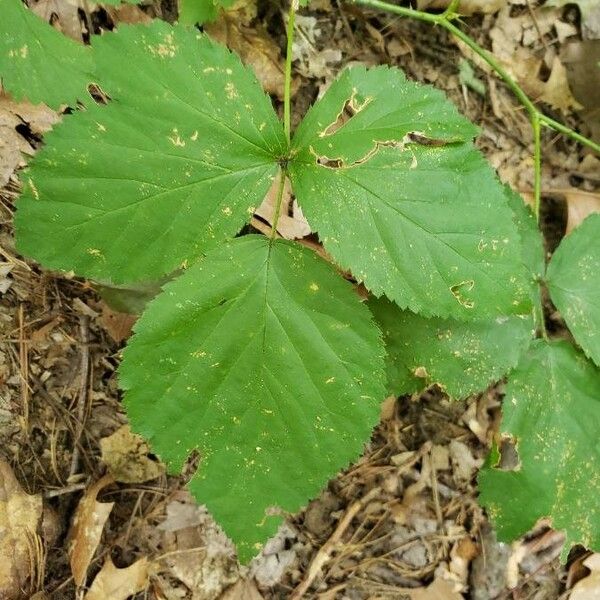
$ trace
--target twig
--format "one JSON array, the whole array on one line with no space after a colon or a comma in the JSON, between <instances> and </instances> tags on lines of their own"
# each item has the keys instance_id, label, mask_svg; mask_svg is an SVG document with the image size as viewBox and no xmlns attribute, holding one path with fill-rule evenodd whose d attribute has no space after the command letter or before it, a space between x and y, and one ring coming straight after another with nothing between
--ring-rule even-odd
<instances>
[{"instance_id":1,"label":"twig","mask_svg":"<svg viewBox=\"0 0 600 600\"><path fill-rule=\"evenodd\" d=\"M302 582L295 588L290 597L290 600L301 600L321 571L324 565L328 562L345 532L358 512L374 498L378 496L381 490L378 488L373 488L369 493L359 500L350 505L348 509L338 524L335 530L328 540L318 551L310 565Z\"/></svg>"},{"instance_id":2,"label":"twig","mask_svg":"<svg viewBox=\"0 0 600 600\"><path fill-rule=\"evenodd\" d=\"M81 315L80 320L81 354L80 369L80 384L77 402L76 425L73 445L74 444L72 457L69 474L69 477L74 476L79 469L80 457L80 439L84 428L88 394L90 364L89 355L89 317L86 315Z\"/></svg>"}]
</instances>

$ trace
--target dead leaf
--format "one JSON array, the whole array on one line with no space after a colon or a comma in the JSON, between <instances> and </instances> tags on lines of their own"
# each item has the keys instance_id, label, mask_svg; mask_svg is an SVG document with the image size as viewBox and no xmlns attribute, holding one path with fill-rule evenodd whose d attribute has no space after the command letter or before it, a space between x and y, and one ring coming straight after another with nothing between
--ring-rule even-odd
<instances>
[{"instance_id":1,"label":"dead leaf","mask_svg":"<svg viewBox=\"0 0 600 600\"><path fill-rule=\"evenodd\" d=\"M573 97L570 89L567 76L567 70L558 57L555 57L553 62L550 76L548 80L546 81L539 99L545 102L554 108L566 112L574 109L578 110L584 107Z\"/></svg>"},{"instance_id":2,"label":"dead leaf","mask_svg":"<svg viewBox=\"0 0 600 600\"><path fill-rule=\"evenodd\" d=\"M0 597L4 600L14 600L30 597L35 590L36 579L39 571L43 566L40 562L39 550L41 546L41 540L37 533L42 518L42 498L38 495L30 495L24 492L8 463L0 460Z\"/></svg>"},{"instance_id":3,"label":"dead leaf","mask_svg":"<svg viewBox=\"0 0 600 600\"><path fill-rule=\"evenodd\" d=\"M129 425L124 425L111 435L100 440L101 457L115 481L126 483L142 483L158 477L164 473L164 466L148 456L150 449L147 443L139 436L131 432Z\"/></svg>"},{"instance_id":4,"label":"dead leaf","mask_svg":"<svg viewBox=\"0 0 600 600\"><path fill-rule=\"evenodd\" d=\"M148 582L148 562L146 558L142 558L126 568L116 568L110 557L108 557L102 568L95 578L89 590L83 600L125 600L131 596L143 591L146 587Z\"/></svg>"},{"instance_id":5,"label":"dead leaf","mask_svg":"<svg viewBox=\"0 0 600 600\"><path fill-rule=\"evenodd\" d=\"M115 503L101 503L96 500L98 493L105 487L113 482L113 476L106 475L88 488L81 499L75 511L68 537L68 554L74 580L77 586L83 585L85 581L88 567L94 555L101 538L104 526Z\"/></svg>"},{"instance_id":6,"label":"dead leaf","mask_svg":"<svg viewBox=\"0 0 600 600\"><path fill-rule=\"evenodd\" d=\"M243 579L239 579L234 585L229 588L220 596L219 600L264 600L263 595L259 592L255 582L253 580Z\"/></svg>"},{"instance_id":7,"label":"dead leaf","mask_svg":"<svg viewBox=\"0 0 600 600\"><path fill-rule=\"evenodd\" d=\"M277 231L284 239L296 239L305 237L310 234L311 230L299 207L296 202L291 200L291 189L289 181L286 179L277 227ZM271 225L273 221L276 206L279 181L276 179L270 189L267 193L262 203L254 213L259 216Z\"/></svg>"},{"instance_id":8,"label":"dead leaf","mask_svg":"<svg viewBox=\"0 0 600 600\"><path fill-rule=\"evenodd\" d=\"M600 212L600 193L593 193L573 188L573 190L565 191L564 196L567 203L567 222L566 233L568 234L580 224L586 218L591 214Z\"/></svg>"},{"instance_id":9,"label":"dead leaf","mask_svg":"<svg viewBox=\"0 0 600 600\"><path fill-rule=\"evenodd\" d=\"M583 561L583 565L591 571L589 575L577 582L573 588L570 596L570 600L597 600L600 596L600 553L596 553L589 556Z\"/></svg>"},{"instance_id":10,"label":"dead leaf","mask_svg":"<svg viewBox=\"0 0 600 600\"><path fill-rule=\"evenodd\" d=\"M116 6L104 5L104 8L107 12L114 23L135 24L147 24L151 22L152 18L138 6L134 4L123 3L123 4Z\"/></svg>"},{"instance_id":11,"label":"dead leaf","mask_svg":"<svg viewBox=\"0 0 600 600\"><path fill-rule=\"evenodd\" d=\"M441 578L436 578L429 586L418 588L399 588L394 591L398 593L398 597L402 597L408 600L464 600L463 595L455 591L452 584Z\"/></svg>"},{"instance_id":12,"label":"dead leaf","mask_svg":"<svg viewBox=\"0 0 600 600\"><path fill-rule=\"evenodd\" d=\"M14 267L14 264L9 262L0 262L0 294L4 294L8 291L14 281L10 278L8 276Z\"/></svg>"},{"instance_id":13,"label":"dead leaf","mask_svg":"<svg viewBox=\"0 0 600 600\"><path fill-rule=\"evenodd\" d=\"M38 0L35 2L30 2L29 7L32 11L45 21L50 23L59 31L77 41L82 42L84 31L87 31L79 16L79 10L83 8L81 0Z\"/></svg>"},{"instance_id":14,"label":"dead leaf","mask_svg":"<svg viewBox=\"0 0 600 600\"><path fill-rule=\"evenodd\" d=\"M102 303L102 311L100 319L100 323L109 335L115 342L119 343L127 339L131 336L133 326L137 320L138 316L130 314L116 311L109 307L107 303Z\"/></svg>"},{"instance_id":15,"label":"dead leaf","mask_svg":"<svg viewBox=\"0 0 600 600\"><path fill-rule=\"evenodd\" d=\"M581 15L582 33L583 38L589 40L600 39L600 3L596 0L547 0L545 6L556 6L561 7L570 4L575 4L579 7Z\"/></svg>"}]
</instances>

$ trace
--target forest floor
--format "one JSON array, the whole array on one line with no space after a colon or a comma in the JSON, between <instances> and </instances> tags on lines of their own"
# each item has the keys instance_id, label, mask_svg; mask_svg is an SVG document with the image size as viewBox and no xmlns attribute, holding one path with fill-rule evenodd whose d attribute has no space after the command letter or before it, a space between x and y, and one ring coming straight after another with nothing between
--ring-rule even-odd
<instances>
[{"instance_id":1,"label":"forest floor","mask_svg":"<svg viewBox=\"0 0 600 600\"><path fill-rule=\"evenodd\" d=\"M304 511L290 516L280 532L249 567L239 566L232 546L205 511L185 491L186 476L170 477L143 442L128 431L115 375L121 351L135 318L110 309L87 281L44 270L19 256L14 247L12 217L20 188L19 170L43 142L43 134L61 115L0 95L0 364L0 459L0 508L25 511L30 516L33 535L23 564L18 551L0 561L11 565L0 577L14 577L16 597L82 599L102 567L115 591L86 597L122 599L140 589L135 598L168 599L273 599L277 598L451 600L535 600L600 598L599 588L584 597L581 585L590 573L581 563L590 554L580 547L572 550L566 565L559 562L564 537L543 522L513 545L498 543L491 523L477 501L476 476L498 428L503 384L462 402L451 401L435 386L420 395L387 400L382 408L382 419L361 459L336 477ZM330 0L315 0L297 16L293 108L296 122L342 67L350 63L399 65L411 78L442 88L465 115L482 127L478 143L503 180L527 197L533 188L532 136L527 116L509 90L466 49L458 46L440 29ZM596 73L600 50L600 11L582 23L577 6L545 7L533 0L473 0L463 3L474 11L462 25L475 40L492 50L548 114L598 138L599 77ZM543 138L543 226L548 251L590 210L600 210L600 160L566 139L546 133ZM282 15L277 2L243 0L206 30L253 66L266 89L280 104L283 78L282 55L285 44ZM91 32L129 22L144 22L151 15L173 20L176 13L168 1L145 7L90 8L85 0L39 0L30 7L66 34L85 42ZM268 205L252 221L259 230L269 222ZM290 227L305 228L302 216L290 208ZM549 328L560 334L563 328L559 318L550 313ZM443 1L418 0L419 8L445 5Z\"/></svg>"}]
</instances>

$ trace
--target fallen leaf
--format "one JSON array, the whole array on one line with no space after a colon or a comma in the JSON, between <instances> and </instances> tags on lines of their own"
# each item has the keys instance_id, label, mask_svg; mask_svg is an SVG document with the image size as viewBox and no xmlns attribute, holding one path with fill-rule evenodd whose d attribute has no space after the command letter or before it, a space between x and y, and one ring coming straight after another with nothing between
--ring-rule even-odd
<instances>
[{"instance_id":1,"label":"fallen leaf","mask_svg":"<svg viewBox=\"0 0 600 600\"><path fill-rule=\"evenodd\" d=\"M596 553L589 556L583 561L583 565L590 570L590 574L576 583L573 588L570 596L570 600L598 600L600 597L600 554Z\"/></svg>"},{"instance_id":2,"label":"fallen leaf","mask_svg":"<svg viewBox=\"0 0 600 600\"><path fill-rule=\"evenodd\" d=\"M83 8L81 0L36 0L38 1L29 3L29 9L45 21L50 23L59 31L77 41L83 42L84 25L80 19L79 14L79 10Z\"/></svg>"},{"instance_id":3,"label":"fallen leaf","mask_svg":"<svg viewBox=\"0 0 600 600\"><path fill-rule=\"evenodd\" d=\"M567 70L558 57L555 57L553 62L550 76L543 86L543 90L539 98L554 108L566 112L574 109L578 110L584 107L573 97L569 84L567 74Z\"/></svg>"},{"instance_id":4,"label":"fallen leaf","mask_svg":"<svg viewBox=\"0 0 600 600\"><path fill-rule=\"evenodd\" d=\"M591 214L600 212L600 194L579 190L573 187L573 190L565 191L564 196L567 203L567 222L566 233L568 234L580 224L585 218Z\"/></svg>"},{"instance_id":5,"label":"fallen leaf","mask_svg":"<svg viewBox=\"0 0 600 600\"><path fill-rule=\"evenodd\" d=\"M127 313L115 311L103 302L100 323L109 335L115 342L119 343L127 339L131 336L133 326L137 320L137 316Z\"/></svg>"},{"instance_id":6,"label":"fallen leaf","mask_svg":"<svg viewBox=\"0 0 600 600\"><path fill-rule=\"evenodd\" d=\"M87 570L100 541L104 526L115 503L101 503L97 501L97 495L105 487L113 482L113 476L106 475L88 488L81 499L75 511L68 537L68 555L74 580L77 586L83 585L85 581Z\"/></svg>"},{"instance_id":7,"label":"fallen leaf","mask_svg":"<svg viewBox=\"0 0 600 600\"><path fill-rule=\"evenodd\" d=\"M116 6L104 5L104 8L107 12L114 23L135 24L147 24L151 22L152 18L138 6L134 4L123 3L123 4Z\"/></svg>"},{"instance_id":8,"label":"fallen leaf","mask_svg":"<svg viewBox=\"0 0 600 600\"><path fill-rule=\"evenodd\" d=\"M581 14L582 34L584 39L592 40L600 38L600 3L596 0L547 0L545 6L549 7L553 6L560 7L570 4L576 4L579 8Z\"/></svg>"},{"instance_id":9,"label":"fallen leaf","mask_svg":"<svg viewBox=\"0 0 600 600\"><path fill-rule=\"evenodd\" d=\"M224 593L219 598L219 600L264 600L263 595L259 592L255 582L252 580L244 579L240 579L232 586L226 589Z\"/></svg>"},{"instance_id":10,"label":"fallen leaf","mask_svg":"<svg viewBox=\"0 0 600 600\"><path fill-rule=\"evenodd\" d=\"M427 587L415 588L399 588L395 591L399 596L408 600L464 600L463 595L455 591L453 585L445 580L438 577Z\"/></svg>"},{"instance_id":11,"label":"fallen leaf","mask_svg":"<svg viewBox=\"0 0 600 600\"><path fill-rule=\"evenodd\" d=\"M146 587L148 582L148 562L146 558L142 558L126 568L116 568L110 557L108 557L98 574L96 576L89 590L83 600L125 600L133 595L143 591Z\"/></svg>"},{"instance_id":12,"label":"fallen leaf","mask_svg":"<svg viewBox=\"0 0 600 600\"><path fill-rule=\"evenodd\" d=\"M42 546L37 531L41 523L42 511L42 499L40 495L30 495L24 492L8 463L0 460L0 597L4 600L14 600L31 597L39 569L43 569L37 550Z\"/></svg>"},{"instance_id":13,"label":"fallen leaf","mask_svg":"<svg viewBox=\"0 0 600 600\"><path fill-rule=\"evenodd\" d=\"M115 481L126 483L142 483L158 477L164 473L164 466L148 456L150 449L147 443L139 436L131 432L129 425L124 425L111 435L100 440L101 457Z\"/></svg>"},{"instance_id":14,"label":"fallen leaf","mask_svg":"<svg viewBox=\"0 0 600 600\"><path fill-rule=\"evenodd\" d=\"M283 196L277 226L277 231L284 239L296 239L305 237L311 233L310 227L303 215L301 210L295 201L292 201L289 180L285 181ZM276 206L279 181L276 179L270 189L267 193L262 203L255 212L255 214L265 220L269 226L272 224Z\"/></svg>"},{"instance_id":15,"label":"fallen leaf","mask_svg":"<svg viewBox=\"0 0 600 600\"><path fill-rule=\"evenodd\" d=\"M14 267L14 264L9 262L0 262L0 294L5 294L11 286L14 281L10 278L8 276Z\"/></svg>"}]
</instances>

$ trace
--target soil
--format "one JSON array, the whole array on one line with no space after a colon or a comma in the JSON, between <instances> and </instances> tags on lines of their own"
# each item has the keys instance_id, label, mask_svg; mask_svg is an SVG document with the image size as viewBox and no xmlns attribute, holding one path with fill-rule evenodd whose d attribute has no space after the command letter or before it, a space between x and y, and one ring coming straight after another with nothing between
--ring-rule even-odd
<instances>
[{"instance_id":1,"label":"soil","mask_svg":"<svg viewBox=\"0 0 600 600\"><path fill-rule=\"evenodd\" d=\"M231 546L207 513L185 493L185 481L197 466L191 463L182 477L167 476L157 467L155 479L107 484L98 494L99 502L115 502L84 580L88 586L109 555L117 567L125 567L146 556L150 562L150 584L134 598L286 598L353 599L421 598L425 599L568 599L574 568L585 549L573 548L566 566L558 560L563 538L543 523L512 545L500 544L486 515L477 502L476 476L498 427L502 397L502 382L478 395L456 403L434 387L417 396L388 399L382 409L382 419L361 459L336 477L306 509L287 518L286 525L249 568L239 566ZM27 595L38 598L82 598L85 586L76 587L68 557L69 533L79 500L115 461L102 455L101 442L126 425L116 374L120 354L134 319L110 309L88 282L64 274L45 271L15 252L11 220L20 187L18 169L0 192L0 251L8 271L2 283L8 287L0 303L1 346L0 351L0 452L27 493L42 495L44 506L43 543ZM329 0L315 0L313 7L302 13L295 79L294 116L295 123L343 65L356 62L369 65L394 63L411 78L443 89L465 114L483 128L477 143L505 181L526 195L532 188L532 143L527 117L510 92L490 74L476 68L475 74L487 87L482 96L460 81L458 66L464 55L443 30ZM594 193L600 177L580 175L588 153L569 141L545 131L543 185L546 190L574 188ZM280 8L273 2L261 1L246 26L266 37L281 52L285 44ZM567 203L562 195L549 193L544 203L542 223L549 252L555 248L567 229ZM470 35L487 47L497 21L495 15L474 15L463 22ZM101 9L79 13L88 29L111 28L121 17ZM135 447L128 457L143 470L159 463L146 448ZM559 49L553 30L532 40L528 49L542 56L548 43ZM586 130L577 113L544 107L553 117ZM16 129L34 152L44 141L25 123ZM171 2L145 9L173 21L176 12ZM549 318L556 333L565 329L548 302ZM514 2L510 14L515 19L525 14L526 2ZM573 12L556 10L556 19L573 24ZM417 588L429 595L412 595ZM576 20L574 37L581 35Z\"/></svg>"}]
</instances>

